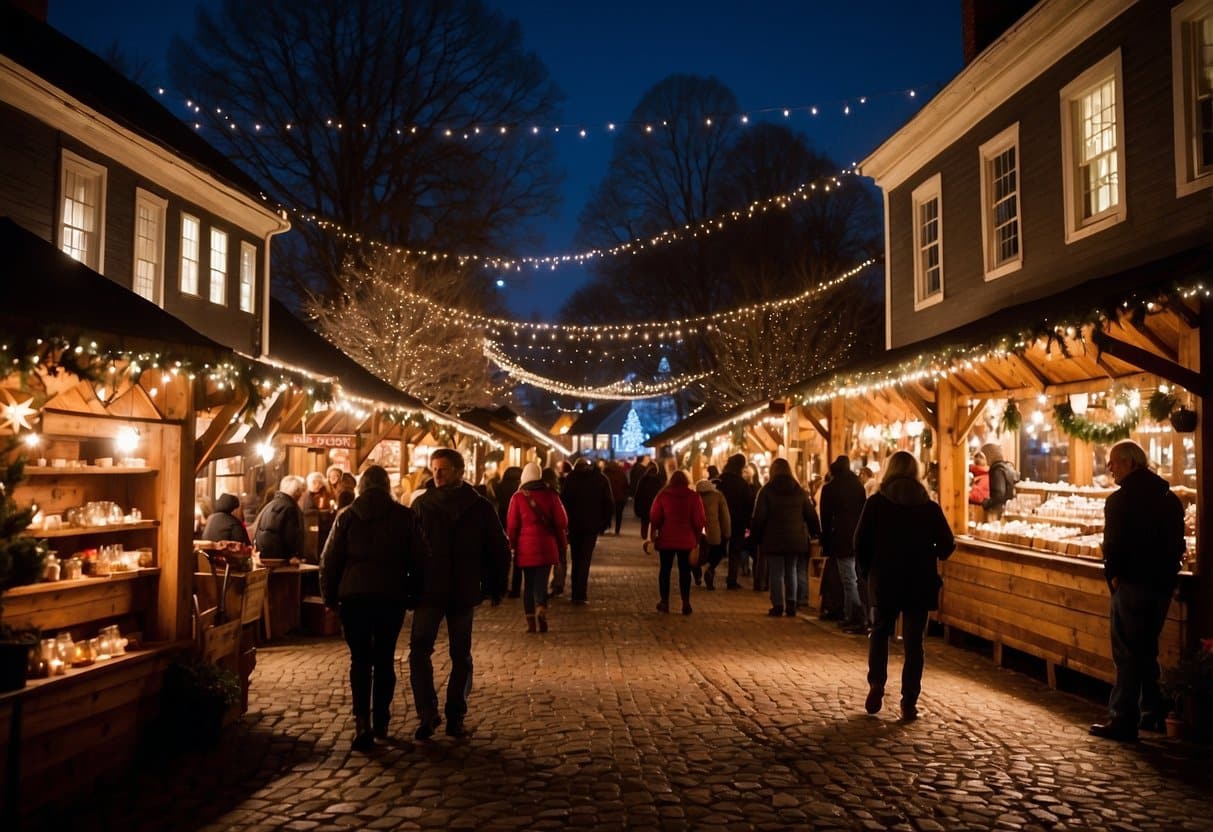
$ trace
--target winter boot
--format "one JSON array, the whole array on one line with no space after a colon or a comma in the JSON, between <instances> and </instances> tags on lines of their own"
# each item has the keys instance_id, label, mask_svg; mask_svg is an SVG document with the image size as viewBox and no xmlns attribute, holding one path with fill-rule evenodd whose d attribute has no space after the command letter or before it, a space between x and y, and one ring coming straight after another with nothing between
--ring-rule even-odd
<instances>
[{"instance_id":1,"label":"winter boot","mask_svg":"<svg viewBox=\"0 0 1213 832\"><path fill-rule=\"evenodd\" d=\"M548 632L548 623L546 615L547 610L546 606L537 606L536 609L536 616L535 616L539 632L544 633Z\"/></svg>"}]
</instances>

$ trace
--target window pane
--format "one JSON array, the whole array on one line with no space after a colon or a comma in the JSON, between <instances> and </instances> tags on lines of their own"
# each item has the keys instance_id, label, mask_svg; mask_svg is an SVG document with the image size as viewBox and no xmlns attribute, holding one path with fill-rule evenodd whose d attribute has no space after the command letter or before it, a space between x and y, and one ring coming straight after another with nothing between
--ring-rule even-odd
<instances>
[{"instance_id":1,"label":"window pane","mask_svg":"<svg viewBox=\"0 0 1213 832\"><path fill-rule=\"evenodd\" d=\"M226 305L226 280L227 236L225 232L215 229L211 229L210 270L209 297L211 302L222 305Z\"/></svg>"},{"instance_id":2,"label":"window pane","mask_svg":"<svg viewBox=\"0 0 1213 832\"><path fill-rule=\"evenodd\" d=\"M180 280L182 292L196 295L198 291L199 245L200 228L198 219L184 215L182 223L182 259Z\"/></svg>"},{"instance_id":3,"label":"window pane","mask_svg":"<svg viewBox=\"0 0 1213 832\"><path fill-rule=\"evenodd\" d=\"M96 255L98 232L97 214L101 176L66 163L63 171L62 250L73 258L94 268L98 265Z\"/></svg>"},{"instance_id":4,"label":"window pane","mask_svg":"<svg viewBox=\"0 0 1213 832\"><path fill-rule=\"evenodd\" d=\"M1197 22L1194 28L1197 36L1196 56L1197 60L1196 103L1196 173L1201 174L1213 171L1213 14Z\"/></svg>"},{"instance_id":5,"label":"window pane","mask_svg":"<svg viewBox=\"0 0 1213 832\"><path fill-rule=\"evenodd\" d=\"M241 311L253 313L255 307L254 302L255 270L255 248L244 242L241 247L240 280L240 296L239 301Z\"/></svg>"},{"instance_id":6,"label":"window pane","mask_svg":"<svg viewBox=\"0 0 1213 832\"><path fill-rule=\"evenodd\" d=\"M139 201L136 207L136 220L135 271L133 283L133 291L152 302L158 303L157 291L159 283L160 270L162 213L159 208L145 201Z\"/></svg>"}]
</instances>

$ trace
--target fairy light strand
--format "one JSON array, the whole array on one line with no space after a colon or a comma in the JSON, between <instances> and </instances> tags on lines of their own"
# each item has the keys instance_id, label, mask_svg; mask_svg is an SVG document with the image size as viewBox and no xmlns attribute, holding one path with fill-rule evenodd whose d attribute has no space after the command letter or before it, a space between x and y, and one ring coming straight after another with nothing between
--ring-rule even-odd
<instances>
[{"instance_id":1,"label":"fairy light strand","mask_svg":"<svg viewBox=\"0 0 1213 832\"><path fill-rule=\"evenodd\" d=\"M661 397L675 393L706 377L707 373L675 377L665 381L654 383L631 382L622 380L598 387L579 386L544 377L524 369L496 350L486 340L484 353L487 358L512 377L519 381L549 392L589 399L620 401Z\"/></svg>"}]
</instances>

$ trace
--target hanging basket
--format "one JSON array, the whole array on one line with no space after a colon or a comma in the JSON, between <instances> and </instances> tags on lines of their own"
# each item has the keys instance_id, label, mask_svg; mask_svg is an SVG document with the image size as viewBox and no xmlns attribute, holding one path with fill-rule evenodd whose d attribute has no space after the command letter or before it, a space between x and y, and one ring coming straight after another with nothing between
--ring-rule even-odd
<instances>
[{"instance_id":1,"label":"hanging basket","mask_svg":"<svg viewBox=\"0 0 1213 832\"><path fill-rule=\"evenodd\" d=\"M1198 416L1195 411L1185 407L1181 407L1171 412L1169 419L1174 430L1180 433L1191 433L1195 431L1198 425Z\"/></svg>"}]
</instances>

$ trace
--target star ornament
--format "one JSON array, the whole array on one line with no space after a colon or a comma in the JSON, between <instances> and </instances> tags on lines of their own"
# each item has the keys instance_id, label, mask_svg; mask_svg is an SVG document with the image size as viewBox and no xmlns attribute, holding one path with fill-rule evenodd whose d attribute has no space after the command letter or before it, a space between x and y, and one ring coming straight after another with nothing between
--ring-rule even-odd
<instances>
[{"instance_id":1,"label":"star ornament","mask_svg":"<svg viewBox=\"0 0 1213 832\"><path fill-rule=\"evenodd\" d=\"M7 427L16 435L21 429L32 430L31 418L37 415L37 410L31 406L34 402L32 397L22 402L18 402L8 390L1 390L3 396L7 403L0 405L0 423Z\"/></svg>"}]
</instances>

